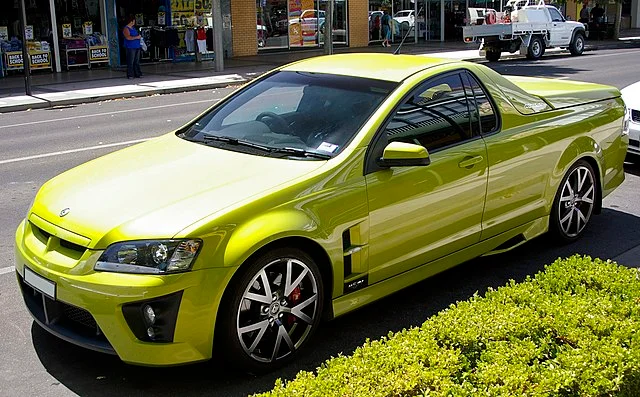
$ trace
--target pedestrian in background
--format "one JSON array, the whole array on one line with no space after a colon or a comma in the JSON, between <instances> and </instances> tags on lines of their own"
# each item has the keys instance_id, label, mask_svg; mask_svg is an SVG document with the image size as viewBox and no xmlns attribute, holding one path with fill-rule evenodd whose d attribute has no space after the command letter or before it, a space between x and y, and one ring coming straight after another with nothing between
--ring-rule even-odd
<instances>
[{"instance_id":1,"label":"pedestrian in background","mask_svg":"<svg viewBox=\"0 0 640 397\"><path fill-rule=\"evenodd\" d=\"M142 77L142 73L140 68L141 48L141 41L140 43L141 36L134 26L136 22L134 15L130 15L127 19L127 25L123 28L124 44L126 49L127 69L127 78L129 79Z\"/></svg>"},{"instance_id":2,"label":"pedestrian in background","mask_svg":"<svg viewBox=\"0 0 640 397\"><path fill-rule=\"evenodd\" d=\"M384 47L389 47L390 45L389 41L391 38L391 18L387 11L385 10L381 20L383 40L382 45Z\"/></svg>"},{"instance_id":3,"label":"pedestrian in background","mask_svg":"<svg viewBox=\"0 0 640 397\"><path fill-rule=\"evenodd\" d=\"M583 7L580 12L580 15L579 22L586 24L589 22L589 18L590 12L588 6L588 2L586 1L583 2Z\"/></svg>"}]
</instances>

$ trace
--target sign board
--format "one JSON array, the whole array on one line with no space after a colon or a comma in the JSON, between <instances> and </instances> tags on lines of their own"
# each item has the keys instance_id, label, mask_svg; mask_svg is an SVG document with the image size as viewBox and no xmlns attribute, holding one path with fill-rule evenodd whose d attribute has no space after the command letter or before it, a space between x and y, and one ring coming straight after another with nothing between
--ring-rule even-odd
<instances>
[{"instance_id":1,"label":"sign board","mask_svg":"<svg viewBox=\"0 0 640 397\"><path fill-rule=\"evenodd\" d=\"M92 61L108 61L109 59L109 53L108 46L92 46L94 47L89 47L89 60Z\"/></svg>"},{"instance_id":2,"label":"sign board","mask_svg":"<svg viewBox=\"0 0 640 397\"><path fill-rule=\"evenodd\" d=\"M7 52L6 54L7 66L6 64L7 69L22 69L23 67L23 57L22 52L17 51L15 52Z\"/></svg>"},{"instance_id":3,"label":"sign board","mask_svg":"<svg viewBox=\"0 0 640 397\"><path fill-rule=\"evenodd\" d=\"M144 15L141 13L137 13L139 14L135 14L136 25L141 26L145 25L144 24Z\"/></svg>"},{"instance_id":4,"label":"sign board","mask_svg":"<svg viewBox=\"0 0 640 397\"><path fill-rule=\"evenodd\" d=\"M31 64L31 69L50 68L51 66L50 52L46 51L32 51L29 53Z\"/></svg>"},{"instance_id":5,"label":"sign board","mask_svg":"<svg viewBox=\"0 0 640 397\"><path fill-rule=\"evenodd\" d=\"M231 15L229 14L224 14L222 20L223 18L223 29L231 29Z\"/></svg>"},{"instance_id":6,"label":"sign board","mask_svg":"<svg viewBox=\"0 0 640 397\"><path fill-rule=\"evenodd\" d=\"M72 36L72 31L71 24L67 23L68 24L62 24L62 34L63 38L71 38Z\"/></svg>"},{"instance_id":7,"label":"sign board","mask_svg":"<svg viewBox=\"0 0 640 397\"><path fill-rule=\"evenodd\" d=\"M33 25L26 25L25 28L25 34L26 40L33 40L34 38L34 34Z\"/></svg>"},{"instance_id":8,"label":"sign board","mask_svg":"<svg viewBox=\"0 0 640 397\"><path fill-rule=\"evenodd\" d=\"M4 40L7 41L9 40L8 35L8 27L6 26L0 26L0 40Z\"/></svg>"},{"instance_id":9,"label":"sign board","mask_svg":"<svg viewBox=\"0 0 640 397\"><path fill-rule=\"evenodd\" d=\"M165 24L166 26L166 13L164 12L158 12L158 25L164 26Z\"/></svg>"},{"instance_id":10,"label":"sign board","mask_svg":"<svg viewBox=\"0 0 640 397\"><path fill-rule=\"evenodd\" d=\"M93 33L93 25L91 21L85 21L83 24L83 33L86 35L92 35Z\"/></svg>"}]
</instances>

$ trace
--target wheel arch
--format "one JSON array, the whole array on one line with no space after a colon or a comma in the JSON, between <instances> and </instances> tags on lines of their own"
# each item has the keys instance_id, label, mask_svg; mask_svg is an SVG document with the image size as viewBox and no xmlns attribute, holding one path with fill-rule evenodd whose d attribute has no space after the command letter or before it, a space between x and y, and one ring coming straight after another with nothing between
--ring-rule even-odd
<instances>
[{"instance_id":1,"label":"wheel arch","mask_svg":"<svg viewBox=\"0 0 640 397\"><path fill-rule=\"evenodd\" d=\"M554 197L559 188L560 183L567 172L574 164L581 160L588 162L596 174L596 180L598 191L594 211L595 214L600 214L602 206L602 190L603 182L602 177L603 173L598 159L602 156L600 152L594 151L594 148L599 147L593 139L587 136L583 136L576 140L566 148L556 165L553 176L554 180L552 192ZM549 208L551 209L552 199Z\"/></svg>"},{"instance_id":2,"label":"wheel arch","mask_svg":"<svg viewBox=\"0 0 640 397\"><path fill-rule=\"evenodd\" d=\"M319 243L310 237L298 235L286 235L272 240L263 242L258 246L253 248L237 267L229 281L225 287L221 301L223 306L229 298L230 287L240 279L252 261L269 251L280 248L296 248L301 250L311 256L320 271L322 279L324 296L324 310L323 317L329 319L333 317L333 312L331 302L334 280L333 281L334 273L330 256L326 249Z\"/></svg>"}]
</instances>

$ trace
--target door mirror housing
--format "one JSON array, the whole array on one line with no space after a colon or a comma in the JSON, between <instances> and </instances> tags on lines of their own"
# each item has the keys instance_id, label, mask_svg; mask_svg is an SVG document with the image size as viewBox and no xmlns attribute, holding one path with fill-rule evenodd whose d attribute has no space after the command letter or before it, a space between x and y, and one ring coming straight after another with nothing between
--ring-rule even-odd
<instances>
[{"instance_id":1,"label":"door mirror housing","mask_svg":"<svg viewBox=\"0 0 640 397\"><path fill-rule=\"evenodd\" d=\"M429 164L430 162L428 151L424 147L419 145L401 142L391 142L385 147L382 158L378 160L378 165L385 168L392 167L425 166Z\"/></svg>"}]
</instances>

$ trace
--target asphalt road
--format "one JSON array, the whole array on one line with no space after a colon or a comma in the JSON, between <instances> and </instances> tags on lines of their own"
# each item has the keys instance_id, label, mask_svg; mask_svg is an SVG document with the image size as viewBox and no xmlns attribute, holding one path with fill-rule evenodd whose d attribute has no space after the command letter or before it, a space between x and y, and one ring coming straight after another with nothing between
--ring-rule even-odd
<instances>
[{"instance_id":1,"label":"asphalt road","mask_svg":"<svg viewBox=\"0 0 640 397\"><path fill-rule=\"evenodd\" d=\"M510 279L520 280L537 272L554 259L578 253L628 262L640 244L640 165L626 164L626 182L604 201L604 213L595 217L583 239L571 245L557 246L542 237L506 254L471 261L337 320L322 325L311 346L292 364L274 373L258 377L228 372L220 361L174 368L156 369L127 366L114 357L78 348L49 335L32 322L19 295L13 268L13 233L38 189L46 180L67 169L135 142L168 132L182 124L226 94L230 88L74 106L69 108L0 114L0 259L0 379L0 395L36 395L40 396L87 395L244 395L270 389L278 378L290 379L301 369L312 370L329 357L349 353L368 338L375 339L390 332L421 324L426 318L456 302L488 288L503 285ZM621 88L638 80L637 70L627 66L636 64L640 50L594 51L581 57L550 56L537 63L519 59L490 65L501 73L564 78L610 84Z\"/></svg>"}]
</instances>

